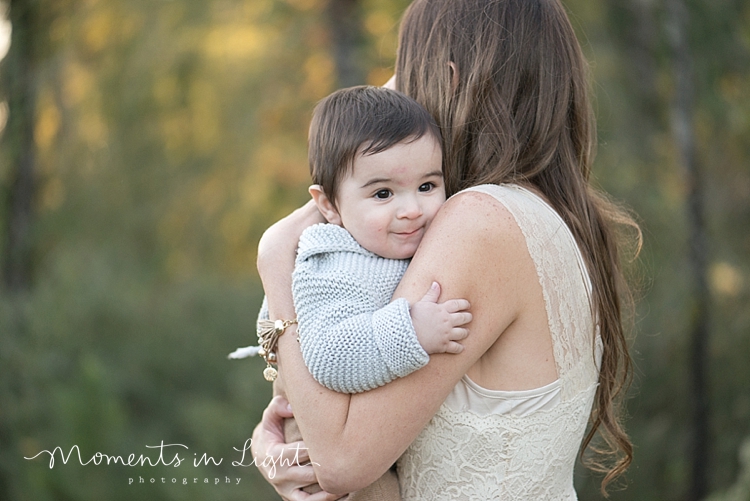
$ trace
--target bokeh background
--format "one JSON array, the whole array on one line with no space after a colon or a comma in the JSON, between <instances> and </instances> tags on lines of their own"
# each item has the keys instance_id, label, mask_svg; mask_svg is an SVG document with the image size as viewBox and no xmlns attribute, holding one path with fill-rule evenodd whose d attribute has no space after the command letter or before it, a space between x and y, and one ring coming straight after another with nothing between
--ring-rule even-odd
<instances>
[{"instance_id":1,"label":"bokeh background","mask_svg":"<svg viewBox=\"0 0 750 501\"><path fill-rule=\"evenodd\" d=\"M232 467L271 394L259 360L228 361L225 354L254 340L253 326L262 293L254 266L257 243L263 229L307 199L306 129L315 102L337 88L360 83L382 85L393 72L398 22L408 0L0 0L0 241L3 250L0 301L0 500L277 500L253 468ZM629 399L627 427L635 443L635 461L614 500L750 500L750 448L743 468L739 453L750 431L750 4L746 0L564 0L590 63L600 136L594 180L637 214L646 240L633 269L639 298L632 349L637 368ZM77 455L50 468L48 455L25 461L42 450L79 446L84 462L97 453L158 457L151 444L186 444L182 466L79 465ZM581 500L600 499L598 477L581 468L576 480ZM220 465L192 467L192 460L205 454L223 460ZM226 477L241 478L240 485L226 485ZM166 463L178 451L165 449Z\"/></svg>"}]
</instances>

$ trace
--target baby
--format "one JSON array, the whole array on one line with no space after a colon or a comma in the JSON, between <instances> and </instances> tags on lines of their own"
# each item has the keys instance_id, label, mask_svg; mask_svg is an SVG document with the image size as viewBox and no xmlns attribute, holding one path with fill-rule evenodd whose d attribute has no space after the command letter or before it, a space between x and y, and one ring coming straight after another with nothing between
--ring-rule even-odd
<instances>
[{"instance_id":1,"label":"baby","mask_svg":"<svg viewBox=\"0 0 750 501\"><path fill-rule=\"evenodd\" d=\"M293 278L293 296L299 324L298 334L305 363L315 379L328 388L345 393L357 393L378 387L423 367L433 353L459 353L463 348L459 343L469 332L461 326L469 321L468 302L463 300L438 303L440 287L436 282L423 299L411 305L403 298L391 302L391 298L422 238L445 198L440 131L428 112L415 101L393 90L362 86L337 91L320 102L315 109L309 133L309 160L313 182L310 192L319 210L328 222L310 227L301 235Z\"/></svg>"},{"instance_id":2,"label":"baby","mask_svg":"<svg viewBox=\"0 0 750 501\"><path fill-rule=\"evenodd\" d=\"M304 231L300 239L293 277L293 296L299 324L298 333L304 360L313 377L324 386L339 392L356 393L375 388L424 367L433 353L460 353L464 347L459 343L469 332L462 326L471 320L468 301L460 300L437 303L441 288L435 282L423 299L411 305L403 298L391 302L391 298L422 238L445 198L440 131L429 113L414 100L396 91L379 87L360 86L337 91L322 100L315 108L309 134L309 160L313 183L310 192L318 208L329 224L317 224ZM259 319L267 318L265 299ZM241 358L242 349L229 357Z\"/></svg>"},{"instance_id":3,"label":"baby","mask_svg":"<svg viewBox=\"0 0 750 501\"><path fill-rule=\"evenodd\" d=\"M428 112L414 100L391 89L363 86L339 90L321 101L315 108L309 134L309 160L313 183L309 191L328 224L317 224L305 230L300 239L291 288L298 321L298 337L306 365L317 382L337 392L356 393L370 390L424 367L433 353L460 353L463 347L459 342L469 334L463 326L471 320L468 301L462 299L438 303L440 288L436 282L421 300L411 305L404 298L390 300L421 240L445 198L440 130ZM368 488L350 496L350 500L395 500L400 498L395 473L391 470ZM286 442L301 439L292 418L285 421ZM268 318L265 299L258 320ZM244 348L229 357L241 358Z\"/></svg>"}]
</instances>

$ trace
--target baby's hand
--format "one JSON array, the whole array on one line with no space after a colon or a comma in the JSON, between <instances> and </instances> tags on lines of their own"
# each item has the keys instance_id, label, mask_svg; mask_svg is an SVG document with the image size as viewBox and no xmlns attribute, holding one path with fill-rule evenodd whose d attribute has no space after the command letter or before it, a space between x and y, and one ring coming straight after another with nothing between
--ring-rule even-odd
<instances>
[{"instance_id":1,"label":"baby's hand","mask_svg":"<svg viewBox=\"0 0 750 501\"><path fill-rule=\"evenodd\" d=\"M443 353L451 353L456 354L463 351L463 345L458 342L469 335L468 329L460 327L472 321L472 315L467 310L471 307L466 299L453 299L441 303L437 302L441 291L440 286L437 282L433 282L432 286L420 301L411 306L411 316L418 340L423 348L428 354Z\"/></svg>"}]
</instances>

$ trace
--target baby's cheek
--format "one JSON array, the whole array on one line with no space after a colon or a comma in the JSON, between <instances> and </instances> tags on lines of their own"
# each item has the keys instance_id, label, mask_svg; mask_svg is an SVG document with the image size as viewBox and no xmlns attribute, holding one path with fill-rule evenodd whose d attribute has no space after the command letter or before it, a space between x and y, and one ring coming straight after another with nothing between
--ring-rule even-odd
<instances>
[{"instance_id":1,"label":"baby's cheek","mask_svg":"<svg viewBox=\"0 0 750 501\"><path fill-rule=\"evenodd\" d=\"M385 225L379 224L374 224L370 226L373 230L373 233L379 236L385 234L386 232L387 227Z\"/></svg>"}]
</instances>

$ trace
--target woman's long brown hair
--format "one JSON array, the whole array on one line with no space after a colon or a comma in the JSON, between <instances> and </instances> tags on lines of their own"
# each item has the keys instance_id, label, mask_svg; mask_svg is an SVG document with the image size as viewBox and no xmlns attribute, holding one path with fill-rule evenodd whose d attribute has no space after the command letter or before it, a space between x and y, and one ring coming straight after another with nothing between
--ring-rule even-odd
<instances>
[{"instance_id":1,"label":"woman's long brown hair","mask_svg":"<svg viewBox=\"0 0 750 501\"><path fill-rule=\"evenodd\" d=\"M632 461L632 445L621 423L622 398L633 373L623 324L624 308L632 303L621 269L618 242L621 228L634 229L638 249L641 237L637 224L627 213L590 185L589 179L595 146L595 124L589 99L587 65L573 29L559 0L415 0L403 16L396 69L396 88L419 101L433 114L444 135L444 174L449 195L468 187L486 183L518 183L537 188L568 224L583 253L593 284L593 312L598 323L604 348L597 393L581 455L590 446L596 455L584 463L594 470L605 473L600 490L606 495L606 486L625 471ZM595 447L591 441L598 432L605 444Z\"/></svg>"}]
</instances>

